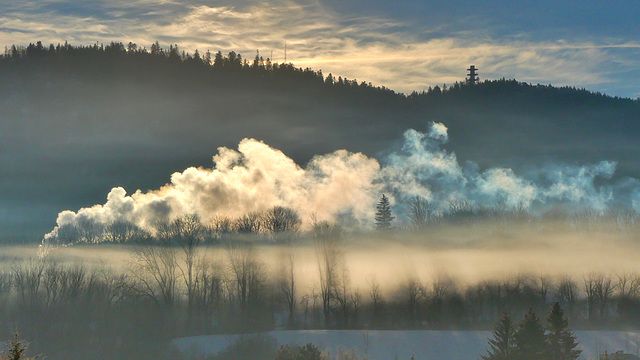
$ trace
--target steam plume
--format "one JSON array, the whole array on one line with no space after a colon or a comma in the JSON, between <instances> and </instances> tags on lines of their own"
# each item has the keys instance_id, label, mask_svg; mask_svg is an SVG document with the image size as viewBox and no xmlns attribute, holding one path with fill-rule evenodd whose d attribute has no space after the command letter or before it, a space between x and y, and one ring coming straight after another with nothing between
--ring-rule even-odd
<instances>
[{"instance_id":1,"label":"steam plume","mask_svg":"<svg viewBox=\"0 0 640 360\"><path fill-rule=\"evenodd\" d=\"M410 129L404 133L404 145L400 151L394 152L383 161L384 167L375 159L362 154L339 150L329 154L316 156L303 168L280 151L254 139L245 139L240 142L237 150L221 147L213 158L214 166L210 169L192 167L172 175L170 183L157 190L145 192L138 190L129 196L122 187L113 188L109 193L105 204L80 209L76 212L65 210L58 215L56 228L44 238L56 236L58 227L69 224L74 225L89 220L105 225L115 221L129 221L143 228L149 228L159 221L166 221L188 213L196 213L204 222L218 215L236 217L254 211L262 211L274 206L283 206L295 209L304 220L313 214L320 220L330 220L362 226L371 225L376 202L382 192L388 193L394 203L400 204L415 196L423 197L442 210L452 201L463 200L475 205L498 205L529 208L557 202L567 202L603 210L616 200L616 184L595 185L596 178L609 182L615 171L616 163L611 161L581 166L549 166L538 170L529 179L516 175L513 170L506 168L493 168L481 171L472 163L461 166L455 154L441 148L448 140L447 126L433 122L425 133ZM630 179L632 187L627 204L640 211L640 188L638 180Z\"/></svg>"}]
</instances>

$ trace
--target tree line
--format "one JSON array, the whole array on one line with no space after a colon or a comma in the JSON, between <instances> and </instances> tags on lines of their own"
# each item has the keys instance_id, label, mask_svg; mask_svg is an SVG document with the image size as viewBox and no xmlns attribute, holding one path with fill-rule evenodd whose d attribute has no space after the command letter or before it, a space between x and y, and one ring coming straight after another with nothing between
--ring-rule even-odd
<instances>
[{"instance_id":1,"label":"tree line","mask_svg":"<svg viewBox=\"0 0 640 360\"><path fill-rule=\"evenodd\" d=\"M582 351L578 349L578 343L577 339L568 326L568 321L563 312L560 304L555 302L546 320L547 326L542 325L534 311L530 308L517 326L513 322L508 312L505 312L495 326L491 337L488 341L488 347L487 354L482 356L482 360L538 360L542 359L557 360L574 360L578 359Z\"/></svg>"},{"instance_id":2,"label":"tree line","mask_svg":"<svg viewBox=\"0 0 640 360\"><path fill-rule=\"evenodd\" d=\"M558 226L562 230L584 232L614 232L632 235L637 232L640 225L640 214L630 207L614 206L602 211L586 206L574 211L568 211L555 208L536 216L523 206L510 207L503 205L478 205L466 200L451 201L443 209L421 197L414 197L406 203L403 221L397 221L387 196L383 194L377 204L372 222L376 231L383 234L404 233L424 234L431 230L449 226L464 227L479 227L489 224L493 230L506 230L517 227L528 226L531 231L541 231L547 227ZM222 240L249 236L257 240L270 240L275 243L292 238L309 238L313 231L314 218L304 220L293 208L275 206L266 210L249 212L236 218L225 216L215 216L207 221L194 214L187 214L172 220L159 221L146 228L125 219L118 219L105 224L101 220L85 215L78 215L77 221L60 226L54 236L47 239L46 244L55 246L83 243L91 244L104 243L124 244L129 243L151 243L165 245L179 243L185 227L196 230L200 244L220 244Z\"/></svg>"},{"instance_id":3,"label":"tree line","mask_svg":"<svg viewBox=\"0 0 640 360\"><path fill-rule=\"evenodd\" d=\"M408 95L398 94L384 86L374 86L369 82L345 78L331 74L324 75L322 71L296 67L291 63L279 63L270 58L262 56L258 49L254 57L245 57L234 51L223 54L221 50L213 53L209 49L203 53L196 49L192 54L182 49L176 44L172 44L167 48L163 48L157 41L147 48L132 42L125 43L117 42L73 46L67 42L46 45L39 41L26 46L18 45L5 46L4 54L0 56L0 67L4 67L8 70L16 70L19 65L43 65L48 62L67 73L71 70L81 70L77 65L90 66L91 72L109 72L116 69L120 72L141 71L148 73L140 64L144 64L147 69L167 69L167 65L173 68L171 73L176 73L175 66L184 66L184 74L209 71L213 74L253 74L264 80L265 76L272 81L294 78L299 81L328 86L335 89L352 89L351 92L364 92L370 96L376 93L394 97L405 98L419 103L454 98L458 99L473 96L480 101L505 91L518 94L517 102L531 96L542 99L552 97L565 103L582 103L586 101L595 101L600 103L633 104L640 100L609 96L600 92L592 92L585 89L568 86L560 87L539 84L534 85L512 79L485 80L474 86L470 86L463 81L446 84L431 86L422 91L414 91ZM287 86L292 84L286 80Z\"/></svg>"},{"instance_id":4,"label":"tree line","mask_svg":"<svg viewBox=\"0 0 640 360\"><path fill-rule=\"evenodd\" d=\"M208 50L202 54L197 48L193 54L180 49L177 44L171 44L168 49L161 47L157 41L148 48L130 42L126 45L121 42L112 42L106 45L99 44L74 46L68 43L47 46L39 41L25 46L14 45L5 48L4 55L0 57L0 69L11 71L51 67L62 74L85 71L100 77L111 76L132 76L162 72L185 78L188 82L200 82L195 79L212 81L230 86L234 83L243 83L250 79L262 84L271 83L277 86L307 87L314 84L352 92L378 93L396 96L395 92L383 86L377 87L368 82L359 82L355 79L349 79L329 74L325 76L321 70L315 71L309 68L296 67L291 63L278 63L269 58L263 58L258 50L254 58L246 58L234 51L223 54L221 50L214 53Z\"/></svg>"},{"instance_id":5,"label":"tree line","mask_svg":"<svg viewBox=\"0 0 640 360\"><path fill-rule=\"evenodd\" d=\"M313 286L307 288L299 283L301 261L295 248L285 247L275 261L267 261L252 242L231 242L225 245L224 251L212 254L197 246L186 233L180 246L137 245L131 248L130 257L121 269L98 264L64 261L52 256L21 261L5 261L0 276L0 329L18 328L38 346L32 350L57 358L76 358L80 352L91 349L96 360L112 353L115 358L137 358L145 348L168 343L171 338L195 335L253 332L278 328L297 329L485 329L502 316L505 308L514 313L527 311L543 313L556 302L566 310L566 316L577 327L591 329L613 329L638 324L640 311L640 273L589 273L580 278L522 274L465 285L442 273L423 281L418 273L399 278L394 286L385 288L374 276L365 285L353 283L344 256L344 244L339 229L327 223L317 223L314 241L315 269Z\"/></svg>"}]
</instances>

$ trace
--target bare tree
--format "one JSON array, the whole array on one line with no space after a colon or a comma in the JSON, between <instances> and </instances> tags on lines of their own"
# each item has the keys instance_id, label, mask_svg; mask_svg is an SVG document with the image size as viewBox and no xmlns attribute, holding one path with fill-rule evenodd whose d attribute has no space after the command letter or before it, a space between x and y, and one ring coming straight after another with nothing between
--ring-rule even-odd
<instances>
[{"instance_id":1,"label":"bare tree","mask_svg":"<svg viewBox=\"0 0 640 360\"><path fill-rule=\"evenodd\" d=\"M435 205L422 197L416 196L410 201L409 206L409 217L411 228L415 231L421 230L429 223L433 220L436 211Z\"/></svg>"},{"instance_id":2,"label":"bare tree","mask_svg":"<svg viewBox=\"0 0 640 360\"><path fill-rule=\"evenodd\" d=\"M446 274L438 273L434 278L431 284L431 298L435 301L441 304L449 293L455 290L456 286L455 281L451 277Z\"/></svg>"},{"instance_id":3,"label":"bare tree","mask_svg":"<svg viewBox=\"0 0 640 360\"><path fill-rule=\"evenodd\" d=\"M295 322L295 315L297 299L296 295L295 264L295 248L288 246L282 250L280 264L280 274L278 284L278 290L281 297L287 308L288 314L288 322L290 327L294 326Z\"/></svg>"},{"instance_id":4,"label":"bare tree","mask_svg":"<svg viewBox=\"0 0 640 360\"><path fill-rule=\"evenodd\" d=\"M407 318L412 325L415 321L417 316L418 306L420 302L424 297L426 293L422 285L419 280L415 277L411 276L406 281L402 289L402 292L405 304Z\"/></svg>"},{"instance_id":5,"label":"bare tree","mask_svg":"<svg viewBox=\"0 0 640 360\"><path fill-rule=\"evenodd\" d=\"M13 284L21 300L21 304L32 307L36 305L39 298L38 294L41 286L45 263L41 260L28 259L28 261L18 264L12 265Z\"/></svg>"},{"instance_id":6,"label":"bare tree","mask_svg":"<svg viewBox=\"0 0 640 360\"><path fill-rule=\"evenodd\" d=\"M164 246L170 246L177 234L177 230L174 222L164 221L160 221L155 224L155 235L154 237L157 243Z\"/></svg>"},{"instance_id":7,"label":"bare tree","mask_svg":"<svg viewBox=\"0 0 640 360\"><path fill-rule=\"evenodd\" d=\"M250 304L257 304L261 299L264 289L266 279L265 276L264 265L259 259L252 243L244 241L234 241L227 244L226 251L229 262L229 268L234 287L234 295L240 305L241 311L245 314Z\"/></svg>"},{"instance_id":8,"label":"bare tree","mask_svg":"<svg viewBox=\"0 0 640 360\"><path fill-rule=\"evenodd\" d=\"M353 320L351 326L353 328L357 328L359 323L359 311L362 304L363 298L363 297L359 289L355 289L351 294L350 296L352 312L352 316Z\"/></svg>"},{"instance_id":9,"label":"bare tree","mask_svg":"<svg viewBox=\"0 0 640 360\"><path fill-rule=\"evenodd\" d=\"M476 216L476 212L472 204L467 200L453 200L449 202L448 207L444 215L448 221L458 221L463 222L471 219Z\"/></svg>"},{"instance_id":10,"label":"bare tree","mask_svg":"<svg viewBox=\"0 0 640 360\"><path fill-rule=\"evenodd\" d=\"M628 233L631 232L635 224L639 223L639 214L634 209L621 206L612 206L606 211L605 216L611 221L612 221L616 229L624 233Z\"/></svg>"},{"instance_id":11,"label":"bare tree","mask_svg":"<svg viewBox=\"0 0 640 360\"><path fill-rule=\"evenodd\" d=\"M530 307L532 303L536 302L538 296L537 291L536 277L533 275L525 273L520 273L509 276L503 283L504 296L512 305L521 307L523 309Z\"/></svg>"},{"instance_id":12,"label":"bare tree","mask_svg":"<svg viewBox=\"0 0 640 360\"><path fill-rule=\"evenodd\" d=\"M542 306L545 306L547 302L547 298L549 293L553 287L553 282L552 278L544 274L540 273L537 278L536 281L537 290Z\"/></svg>"},{"instance_id":13,"label":"bare tree","mask_svg":"<svg viewBox=\"0 0 640 360\"><path fill-rule=\"evenodd\" d=\"M42 283L45 295L44 301L46 307L51 308L57 305L67 304L73 301L77 301L80 294L85 284L85 279L87 275L87 270L79 263L70 266L66 266L55 260L47 260L42 273Z\"/></svg>"},{"instance_id":14,"label":"bare tree","mask_svg":"<svg viewBox=\"0 0 640 360\"><path fill-rule=\"evenodd\" d=\"M177 270L177 255L173 248L168 246L148 245L143 245L133 248L133 259L130 269L130 275L135 281L132 285L133 291L152 300L157 304L171 306L177 299L177 283L178 279Z\"/></svg>"},{"instance_id":15,"label":"bare tree","mask_svg":"<svg viewBox=\"0 0 640 360\"><path fill-rule=\"evenodd\" d=\"M615 287L617 291L620 298L636 297L640 292L640 276L637 274L625 272L615 274L617 281Z\"/></svg>"},{"instance_id":16,"label":"bare tree","mask_svg":"<svg viewBox=\"0 0 640 360\"><path fill-rule=\"evenodd\" d=\"M557 289L558 298L562 303L567 304L567 311L570 316L573 314L574 308L576 303L578 299L578 284L574 280L567 276L561 279L558 284Z\"/></svg>"},{"instance_id":17,"label":"bare tree","mask_svg":"<svg viewBox=\"0 0 640 360\"><path fill-rule=\"evenodd\" d=\"M337 291L337 287L339 282L338 273L342 255L341 244L342 246L342 230L337 226L328 222L314 222L312 229L313 231L316 256L318 263L318 267L320 282L320 295L322 302L322 308L324 317L325 325L328 324L330 317L331 304Z\"/></svg>"},{"instance_id":18,"label":"bare tree","mask_svg":"<svg viewBox=\"0 0 640 360\"><path fill-rule=\"evenodd\" d=\"M339 270L339 279L336 285L336 290L333 295L336 302L342 314L342 325L345 329L349 327L350 305L351 305L350 300L349 286L350 284L349 272L346 266L343 263Z\"/></svg>"},{"instance_id":19,"label":"bare tree","mask_svg":"<svg viewBox=\"0 0 640 360\"><path fill-rule=\"evenodd\" d=\"M194 307L204 314L203 319L206 327L210 324L214 316L221 308L224 302L225 284L223 266L219 263L215 261L207 261L204 257L200 257L196 265L194 275L195 280L192 292Z\"/></svg>"},{"instance_id":20,"label":"bare tree","mask_svg":"<svg viewBox=\"0 0 640 360\"><path fill-rule=\"evenodd\" d=\"M596 295L600 305L600 316L603 320L606 316L606 308L610 301L615 289L614 287L613 280L610 275L602 276L598 276L597 281L596 288Z\"/></svg>"},{"instance_id":21,"label":"bare tree","mask_svg":"<svg viewBox=\"0 0 640 360\"><path fill-rule=\"evenodd\" d=\"M0 296L8 295L11 290L12 284L12 280L11 273L0 270Z\"/></svg>"},{"instance_id":22,"label":"bare tree","mask_svg":"<svg viewBox=\"0 0 640 360\"><path fill-rule=\"evenodd\" d=\"M599 306L600 319L604 319L606 316L606 307L610 301L612 294L613 296L614 288L612 277L599 273L591 273L583 277L585 291L587 298L589 313L589 319L594 320L594 310L597 303Z\"/></svg>"},{"instance_id":23,"label":"bare tree","mask_svg":"<svg viewBox=\"0 0 640 360\"><path fill-rule=\"evenodd\" d=\"M100 241L102 237L104 230L104 225L92 218L85 216L79 218L77 226L80 238L87 243L96 243Z\"/></svg>"},{"instance_id":24,"label":"bare tree","mask_svg":"<svg viewBox=\"0 0 640 360\"><path fill-rule=\"evenodd\" d=\"M58 228L55 238L50 239L49 241L56 243L52 245L64 245L77 243L81 239L81 235L80 231L76 225L72 224L64 224Z\"/></svg>"},{"instance_id":25,"label":"bare tree","mask_svg":"<svg viewBox=\"0 0 640 360\"><path fill-rule=\"evenodd\" d=\"M111 304L117 304L123 301L128 294L128 290L132 287L129 282L126 274L122 273L115 273L111 268L102 267L95 272L98 277L101 288L100 293L100 298Z\"/></svg>"},{"instance_id":26,"label":"bare tree","mask_svg":"<svg viewBox=\"0 0 640 360\"><path fill-rule=\"evenodd\" d=\"M125 243L133 241L142 239L148 237L147 233L132 222L123 220L117 220L107 225L104 229L104 240L109 242L118 243Z\"/></svg>"},{"instance_id":27,"label":"bare tree","mask_svg":"<svg viewBox=\"0 0 640 360\"><path fill-rule=\"evenodd\" d=\"M213 218L209 223L208 227L212 234L219 240L223 235L231 233L234 229L234 223L232 219L228 217L224 216L220 216L218 215Z\"/></svg>"},{"instance_id":28,"label":"bare tree","mask_svg":"<svg viewBox=\"0 0 640 360\"><path fill-rule=\"evenodd\" d=\"M178 266L185 284L187 293L188 307L191 311L194 303L194 290L195 284L194 269L197 259L197 253L198 247L204 240L205 227L201 224L199 217L195 214L188 214L176 219L173 222L177 240L181 248L184 262L184 266Z\"/></svg>"},{"instance_id":29,"label":"bare tree","mask_svg":"<svg viewBox=\"0 0 640 360\"><path fill-rule=\"evenodd\" d=\"M494 280L485 280L467 289L466 293L471 302L477 306L476 312L480 315L484 314L492 318L494 318L503 311L504 307L505 287L500 281Z\"/></svg>"},{"instance_id":30,"label":"bare tree","mask_svg":"<svg viewBox=\"0 0 640 360\"><path fill-rule=\"evenodd\" d=\"M580 210L574 213L571 222L575 229L581 231L593 231L597 229L602 226L603 220L603 213L591 207L585 207Z\"/></svg>"},{"instance_id":31,"label":"bare tree","mask_svg":"<svg viewBox=\"0 0 640 360\"><path fill-rule=\"evenodd\" d=\"M367 280L369 287L369 296L372 302L373 321L376 323L380 321L380 317L382 309L384 302L380 288L380 284L375 275L371 275Z\"/></svg>"},{"instance_id":32,"label":"bare tree","mask_svg":"<svg viewBox=\"0 0 640 360\"><path fill-rule=\"evenodd\" d=\"M263 225L263 215L259 212L249 212L236 219L233 223L233 229L237 232L241 234L258 234L262 231Z\"/></svg>"},{"instance_id":33,"label":"bare tree","mask_svg":"<svg viewBox=\"0 0 640 360\"><path fill-rule=\"evenodd\" d=\"M264 212L263 218L265 229L274 235L289 232L289 233L298 231L301 224L301 221L298 215L293 209L280 206L276 206Z\"/></svg>"}]
</instances>

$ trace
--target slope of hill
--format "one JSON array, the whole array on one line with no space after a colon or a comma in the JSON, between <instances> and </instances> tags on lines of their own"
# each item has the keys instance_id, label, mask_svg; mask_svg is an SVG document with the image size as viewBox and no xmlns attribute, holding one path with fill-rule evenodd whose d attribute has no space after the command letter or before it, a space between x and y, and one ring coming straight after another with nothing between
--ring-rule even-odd
<instances>
[{"instance_id":1,"label":"slope of hill","mask_svg":"<svg viewBox=\"0 0 640 360\"><path fill-rule=\"evenodd\" d=\"M612 160L618 162L618 176L640 177L637 157L640 152L640 102L575 89L525 84L512 80L486 81L476 86L455 85L406 96L362 82L342 79L308 69L297 69L293 65L272 64L266 59L244 60L236 54L184 54L175 47L165 50L154 44L149 51L117 43L106 46L73 47L68 45L13 47L0 60L0 169L0 239L38 239L52 226L58 211L104 202L103 197L113 186L122 186L129 190L156 188L168 181L168 175L189 166L209 166L218 146L234 147L240 139L253 136L281 150L302 165L315 155L343 148L382 158L396 145L407 128L424 130L432 120L449 126L450 142L447 147L462 161L475 161L480 167L505 166L524 171L532 166L556 162L576 164Z\"/></svg>"}]
</instances>

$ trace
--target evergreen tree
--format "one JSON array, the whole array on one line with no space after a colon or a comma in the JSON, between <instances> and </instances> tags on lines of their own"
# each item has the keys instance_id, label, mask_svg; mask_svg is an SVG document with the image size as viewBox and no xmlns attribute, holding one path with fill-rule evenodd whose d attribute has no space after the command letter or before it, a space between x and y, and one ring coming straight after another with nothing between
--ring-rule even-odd
<instances>
[{"instance_id":1,"label":"evergreen tree","mask_svg":"<svg viewBox=\"0 0 640 360\"><path fill-rule=\"evenodd\" d=\"M548 349L548 360L573 360L578 359L582 351L577 349L578 342L572 332L568 328L568 321L565 317L559 303L556 301L547 319L548 325L548 333L547 337Z\"/></svg>"},{"instance_id":2,"label":"evergreen tree","mask_svg":"<svg viewBox=\"0 0 640 360\"><path fill-rule=\"evenodd\" d=\"M224 65L224 57L221 52L222 51L219 51L215 54L213 66L216 69L221 69Z\"/></svg>"},{"instance_id":3,"label":"evergreen tree","mask_svg":"<svg viewBox=\"0 0 640 360\"><path fill-rule=\"evenodd\" d=\"M546 342L544 329L536 315L531 308L530 308L519 325L514 337L516 341L516 346L515 359L522 360L538 360L545 359Z\"/></svg>"},{"instance_id":4,"label":"evergreen tree","mask_svg":"<svg viewBox=\"0 0 640 360\"><path fill-rule=\"evenodd\" d=\"M5 344L5 349L4 353L0 355L0 360L35 360L40 358L40 355L33 358L28 358L24 355L27 348L27 345L24 340L20 339L20 334L16 331L13 335L13 339L7 344Z\"/></svg>"},{"instance_id":5,"label":"evergreen tree","mask_svg":"<svg viewBox=\"0 0 640 360\"><path fill-rule=\"evenodd\" d=\"M514 325L508 312L505 311L502 317L496 325L493 332L493 338L488 340L489 348L487 351L487 355L481 356L483 360L508 360L512 359L515 351L515 341L514 337L515 331Z\"/></svg>"},{"instance_id":6,"label":"evergreen tree","mask_svg":"<svg viewBox=\"0 0 640 360\"><path fill-rule=\"evenodd\" d=\"M391 223L395 217L392 216L390 203L387 197L383 194L379 202L377 203L376 208L377 209L375 217L376 223L376 230L390 230L392 226L391 227Z\"/></svg>"}]
</instances>

